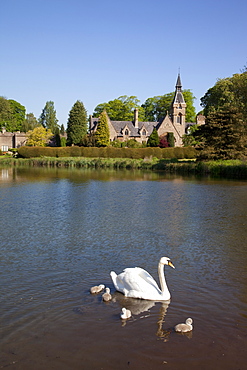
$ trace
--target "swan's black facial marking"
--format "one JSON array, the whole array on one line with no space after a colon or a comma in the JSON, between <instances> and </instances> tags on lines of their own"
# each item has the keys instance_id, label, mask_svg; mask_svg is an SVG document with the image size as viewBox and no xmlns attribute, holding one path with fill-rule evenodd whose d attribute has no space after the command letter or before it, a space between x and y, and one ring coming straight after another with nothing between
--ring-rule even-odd
<instances>
[{"instance_id":1,"label":"swan's black facial marking","mask_svg":"<svg viewBox=\"0 0 247 370\"><path fill-rule=\"evenodd\" d=\"M175 268L175 267L171 261L170 259L168 262L168 266L173 267L171 268Z\"/></svg>"}]
</instances>

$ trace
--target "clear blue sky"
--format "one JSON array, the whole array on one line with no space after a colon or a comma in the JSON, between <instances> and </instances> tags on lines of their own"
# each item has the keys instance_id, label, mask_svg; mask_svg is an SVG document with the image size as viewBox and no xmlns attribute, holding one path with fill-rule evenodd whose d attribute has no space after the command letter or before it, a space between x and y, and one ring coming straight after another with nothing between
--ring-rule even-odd
<instances>
[{"instance_id":1,"label":"clear blue sky","mask_svg":"<svg viewBox=\"0 0 247 370\"><path fill-rule=\"evenodd\" d=\"M224 78L240 72L247 63L247 0L206 1L194 0L182 1L152 0L93 0L9 0L1 2L0 33L0 72L0 95L17 101L26 107L27 113L33 112L38 119L47 100L53 100L60 124L67 125L68 113L77 99L82 101L89 115L98 104L117 98L122 95L136 96L143 104L147 98L168 93L174 90L179 68L184 89L191 89L197 100L195 101L196 111L200 110L200 99L210 87L214 85L218 78Z\"/></svg>"}]
</instances>

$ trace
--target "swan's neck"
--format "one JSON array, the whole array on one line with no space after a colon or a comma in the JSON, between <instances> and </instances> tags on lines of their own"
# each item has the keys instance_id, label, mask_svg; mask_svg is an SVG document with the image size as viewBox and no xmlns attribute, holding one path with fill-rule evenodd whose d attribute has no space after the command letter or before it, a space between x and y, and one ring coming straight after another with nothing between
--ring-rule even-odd
<instances>
[{"instance_id":1,"label":"swan's neck","mask_svg":"<svg viewBox=\"0 0 247 370\"><path fill-rule=\"evenodd\" d=\"M162 293L165 293L163 292L167 291L167 287L165 279L164 270L164 264L159 263L158 268L158 272L160 283L160 285Z\"/></svg>"}]
</instances>

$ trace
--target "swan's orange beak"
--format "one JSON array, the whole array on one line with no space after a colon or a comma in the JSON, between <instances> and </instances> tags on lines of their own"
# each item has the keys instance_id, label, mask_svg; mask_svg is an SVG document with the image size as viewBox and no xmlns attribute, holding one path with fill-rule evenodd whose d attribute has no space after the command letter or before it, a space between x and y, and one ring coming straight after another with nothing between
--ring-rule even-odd
<instances>
[{"instance_id":1,"label":"swan's orange beak","mask_svg":"<svg viewBox=\"0 0 247 370\"><path fill-rule=\"evenodd\" d=\"M168 261L168 265L173 268L175 268L175 267L171 261Z\"/></svg>"}]
</instances>

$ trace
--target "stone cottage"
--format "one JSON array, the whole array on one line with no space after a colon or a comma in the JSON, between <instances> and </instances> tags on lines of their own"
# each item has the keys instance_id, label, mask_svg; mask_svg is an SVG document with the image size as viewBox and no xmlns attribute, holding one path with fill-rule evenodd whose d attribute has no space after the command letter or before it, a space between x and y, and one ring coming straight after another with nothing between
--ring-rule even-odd
<instances>
[{"instance_id":1,"label":"stone cottage","mask_svg":"<svg viewBox=\"0 0 247 370\"><path fill-rule=\"evenodd\" d=\"M8 150L14 148L18 148L24 145L26 145L25 144L27 140L26 133L17 131L18 132L7 132L3 126L1 133L0 131L0 148L2 152L8 152Z\"/></svg>"},{"instance_id":2,"label":"stone cottage","mask_svg":"<svg viewBox=\"0 0 247 370\"><path fill-rule=\"evenodd\" d=\"M133 121L112 121L108 116L108 122L110 134L110 141L118 140L123 141L134 139L139 143L146 142L151 134L154 128L156 128L159 136L166 138L168 133L173 133L175 146L183 147L182 137L186 132L186 128L189 124L185 122L186 108L186 104L183 95L180 74L178 76L175 88L175 94L171 108L171 115L167 114L160 122L140 122L138 119L138 110L134 109L134 114ZM98 118L90 117L90 123L89 132L92 134L97 130Z\"/></svg>"}]
</instances>

